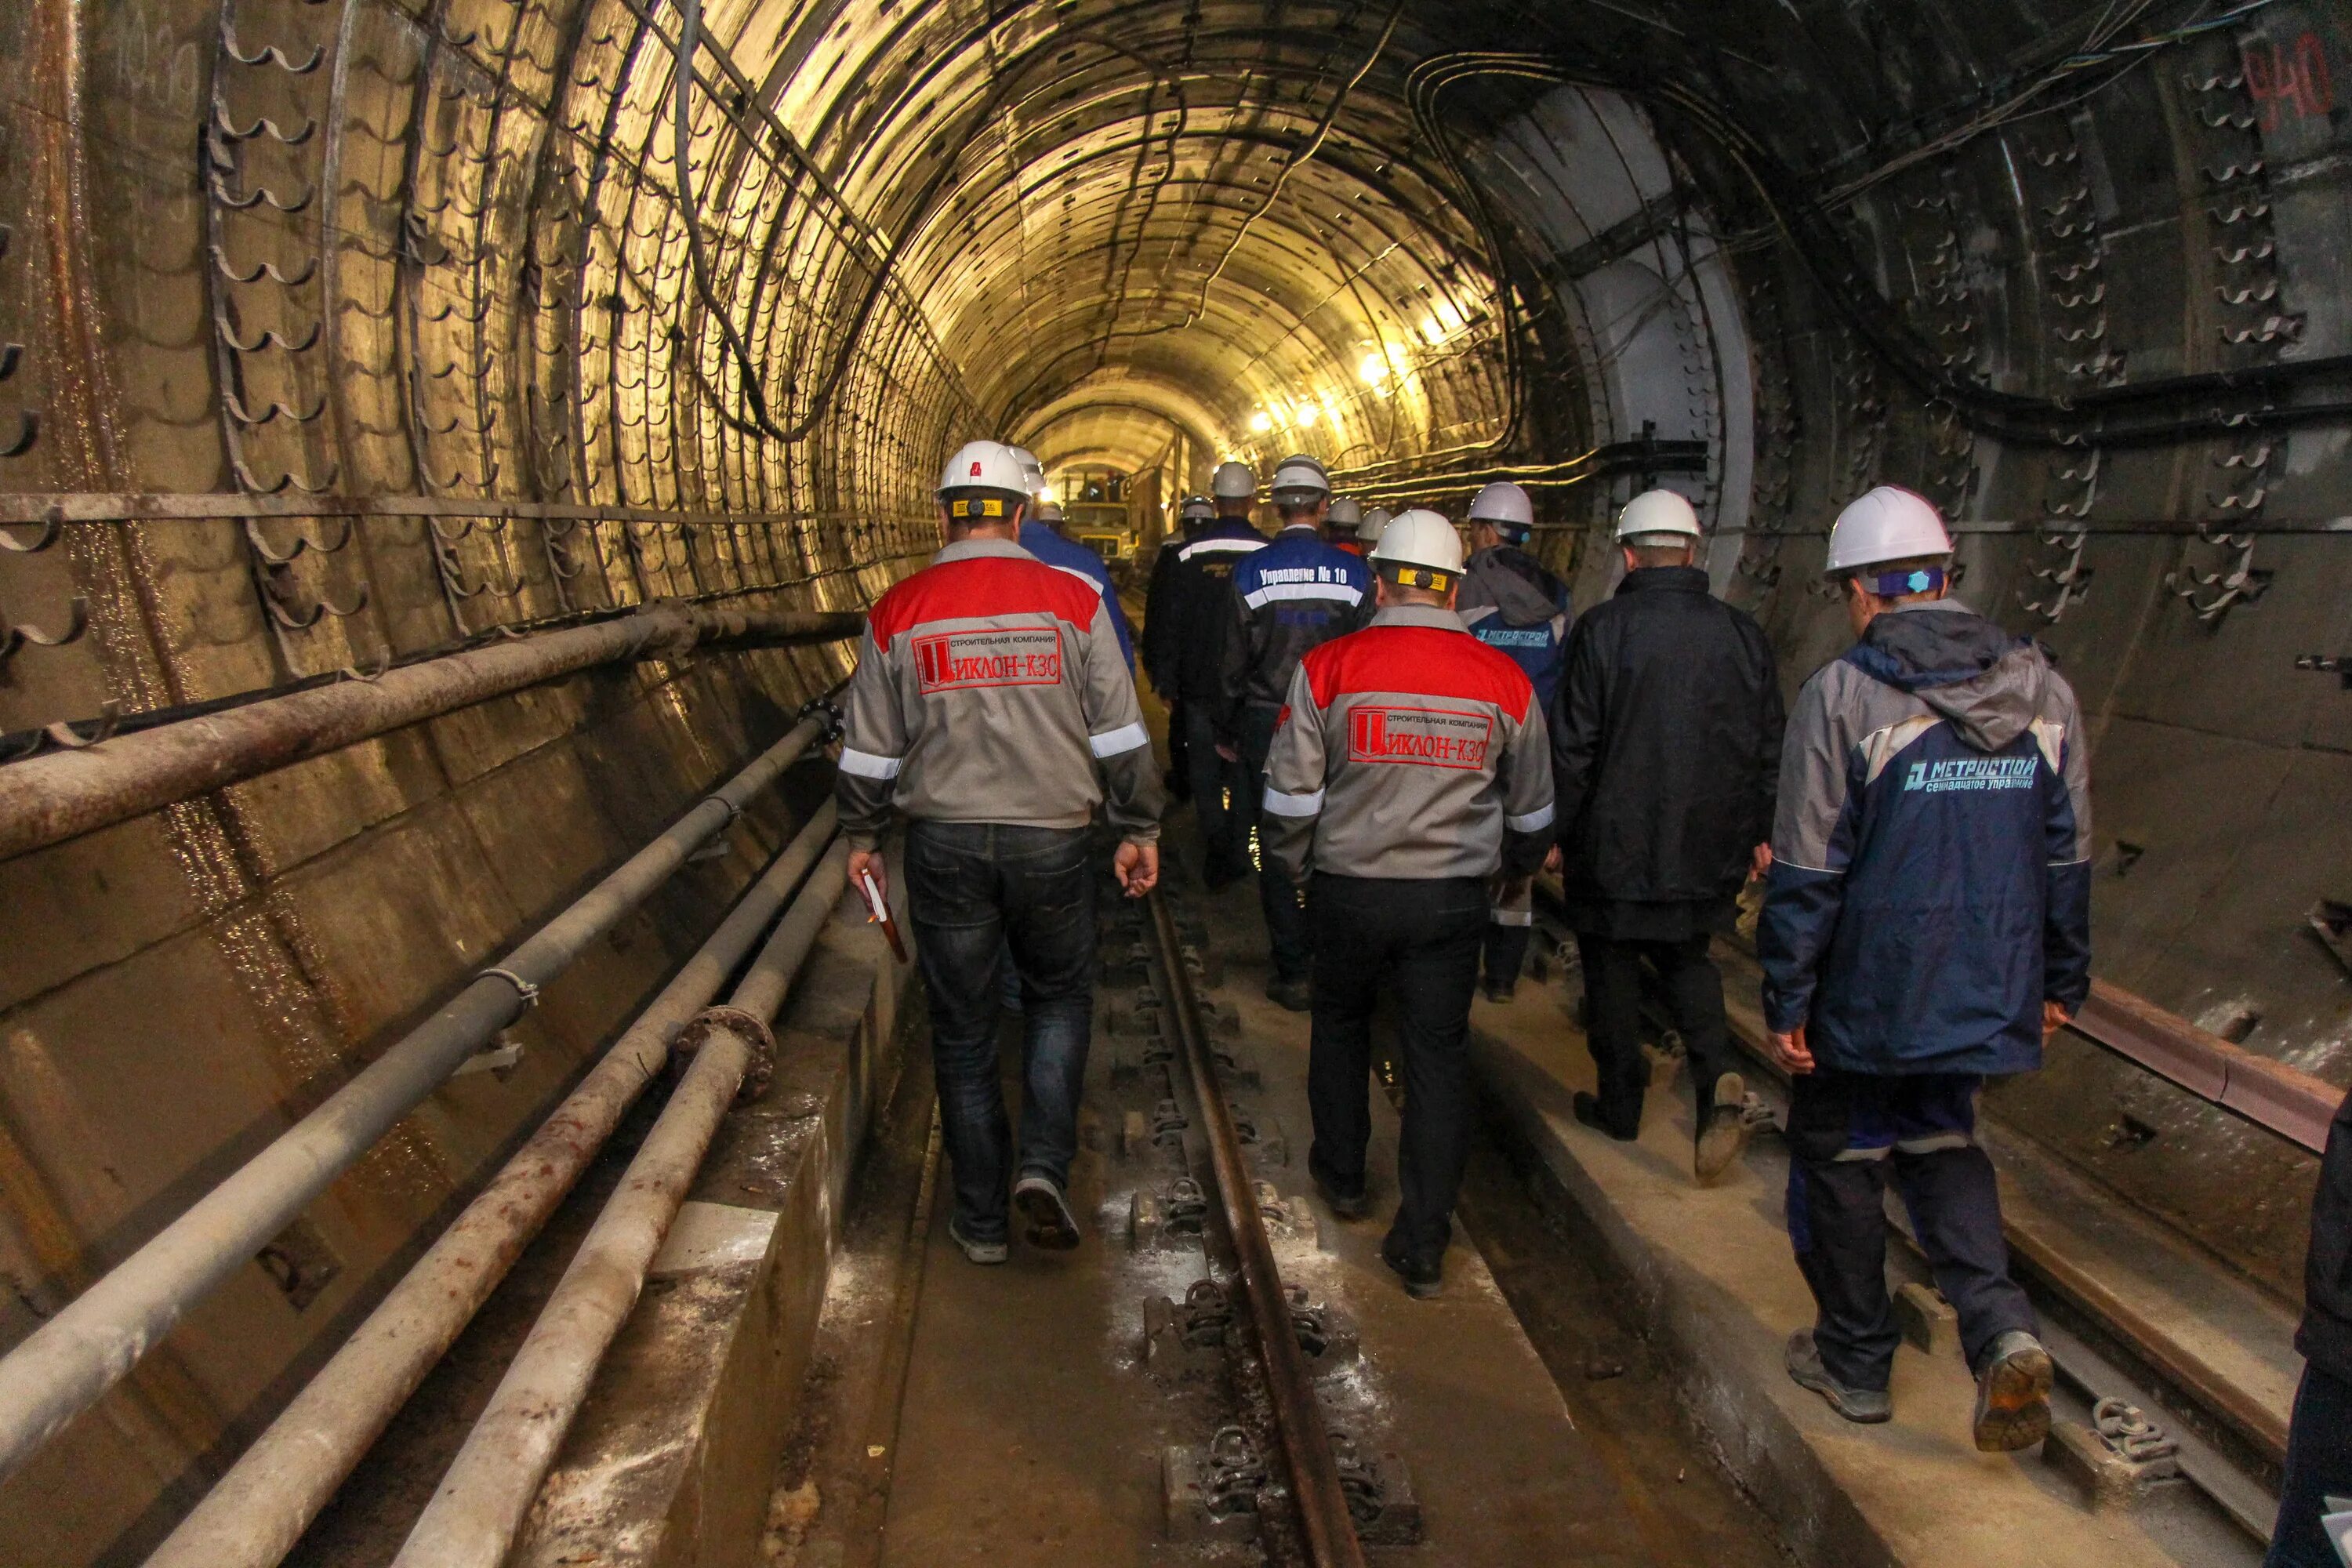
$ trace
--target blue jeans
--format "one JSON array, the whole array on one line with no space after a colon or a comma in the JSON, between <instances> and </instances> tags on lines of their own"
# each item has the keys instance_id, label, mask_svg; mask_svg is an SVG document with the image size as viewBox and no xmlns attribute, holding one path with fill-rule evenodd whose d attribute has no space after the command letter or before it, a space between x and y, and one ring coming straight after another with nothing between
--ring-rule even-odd
<instances>
[{"instance_id":1,"label":"blue jeans","mask_svg":"<svg viewBox=\"0 0 2352 1568\"><path fill-rule=\"evenodd\" d=\"M909 830L906 858L909 915L929 999L943 1146L950 1159L960 1228L975 1240L1001 1240L1006 1236L1010 1184L1017 1173L1040 1172L1066 1185L1077 1142L1076 1121L1089 1044L1096 946L1094 889L1087 830L917 821ZM1024 1007L1023 1102L1016 1166L1002 1081L997 1044L1000 956L1008 945L1019 973Z\"/></svg>"},{"instance_id":2,"label":"blue jeans","mask_svg":"<svg viewBox=\"0 0 2352 1568\"><path fill-rule=\"evenodd\" d=\"M2352 1385L2315 1363L2307 1363L2294 1403L2277 1522L2263 1568L2340 1568L2339 1558L2319 1525L2327 1497L2352 1497Z\"/></svg>"}]
</instances>

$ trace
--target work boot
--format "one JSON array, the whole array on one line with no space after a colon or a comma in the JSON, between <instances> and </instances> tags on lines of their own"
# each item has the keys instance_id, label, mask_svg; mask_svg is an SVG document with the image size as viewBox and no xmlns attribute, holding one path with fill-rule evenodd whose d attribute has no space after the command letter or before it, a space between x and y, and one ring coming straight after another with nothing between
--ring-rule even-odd
<instances>
[{"instance_id":1,"label":"work boot","mask_svg":"<svg viewBox=\"0 0 2352 1568\"><path fill-rule=\"evenodd\" d=\"M1013 1189L1013 1201L1029 1225L1028 1238L1032 1244L1052 1250L1070 1250L1079 1246L1082 1237L1078 1222L1061 1184L1043 1172L1028 1172L1020 1177Z\"/></svg>"},{"instance_id":2,"label":"work boot","mask_svg":"<svg viewBox=\"0 0 2352 1568\"><path fill-rule=\"evenodd\" d=\"M1516 991L1516 978L1489 976L1482 984L1482 991L1486 1000L1497 1004L1507 1004L1514 998Z\"/></svg>"},{"instance_id":3,"label":"work boot","mask_svg":"<svg viewBox=\"0 0 2352 1568\"><path fill-rule=\"evenodd\" d=\"M1739 1158L1747 1138L1744 1079L1737 1071L1720 1074L1713 1088L1710 1103L1702 1109L1696 1138L1694 1163L1695 1177L1701 1186L1711 1185Z\"/></svg>"},{"instance_id":4,"label":"work boot","mask_svg":"<svg viewBox=\"0 0 2352 1568\"><path fill-rule=\"evenodd\" d=\"M1979 1376L1973 1420L1974 1445L1984 1452L2011 1452L2029 1447L2046 1437L2051 1421L2049 1401L2054 1369L2049 1353L2033 1334L2018 1329L2000 1333L1988 1351L1984 1367Z\"/></svg>"},{"instance_id":5,"label":"work boot","mask_svg":"<svg viewBox=\"0 0 2352 1568\"><path fill-rule=\"evenodd\" d=\"M1588 1091L1578 1090L1573 1096L1572 1108L1577 1121L1615 1141L1631 1142L1636 1141L1639 1135L1638 1125L1630 1129L1622 1129L1605 1118L1598 1097Z\"/></svg>"},{"instance_id":6,"label":"work boot","mask_svg":"<svg viewBox=\"0 0 2352 1568\"><path fill-rule=\"evenodd\" d=\"M1404 1249L1392 1234L1382 1244L1381 1254L1383 1262L1398 1274L1408 1295L1419 1300L1438 1296L1442 1289L1442 1253L1425 1258L1416 1258Z\"/></svg>"},{"instance_id":7,"label":"work boot","mask_svg":"<svg viewBox=\"0 0 2352 1568\"><path fill-rule=\"evenodd\" d=\"M1311 986L1306 977L1288 979L1277 976L1268 981L1265 993L1268 998L1286 1009L1295 1013L1306 1013L1311 1011Z\"/></svg>"},{"instance_id":8,"label":"work boot","mask_svg":"<svg viewBox=\"0 0 2352 1568\"><path fill-rule=\"evenodd\" d=\"M1820 1394L1841 1417L1858 1424L1878 1424L1892 1419L1891 1398L1885 1390L1853 1389L1839 1384L1826 1368L1821 1357L1811 1330L1800 1330L1791 1335L1786 1347L1785 1364L1790 1376L1801 1386Z\"/></svg>"},{"instance_id":9,"label":"work boot","mask_svg":"<svg viewBox=\"0 0 2352 1568\"><path fill-rule=\"evenodd\" d=\"M973 1238L965 1231L961 1217L950 1217L947 1228L950 1239L962 1252L969 1261L976 1265L990 1266L1005 1264L1009 1256L1009 1247L1003 1239L990 1241Z\"/></svg>"},{"instance_id":10,"label":"work boot","mask_svg":"<svg viewBox=\"0 0 2352 1568\"><path fill-rule=\"evenodd\" d=\"M1328 1168L1310 1152L1308 1162L1309 1173L1319 1192L1338 1217L1344 1221L1355 1221L1362 1218L1369 1213L1370 1205L1368 1193L1360 1183L1351 1191L1336 1181Z\"/></svg>"}]
</instances>

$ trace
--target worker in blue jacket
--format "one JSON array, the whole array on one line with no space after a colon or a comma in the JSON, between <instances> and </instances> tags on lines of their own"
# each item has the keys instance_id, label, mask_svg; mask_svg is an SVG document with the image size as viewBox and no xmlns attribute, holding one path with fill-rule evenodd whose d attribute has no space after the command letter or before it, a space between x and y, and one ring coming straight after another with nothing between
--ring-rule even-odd
<instances>
[{"instance_id":1,"label":"worker in blue jacket","mask_svg":"<svg viewBox=\"0 0 2352 1568\"><path fill-rule=\"evenodd\" d=\"M1533 531L1532 505L1526 489L1515 483L1498 480L1481 489L1468 512L1470 552L1462 580L1456 612L1473 636L1514 661L1528 678L1548 714L1559 685L1572 615L1568 586L1526 550ZM1483 992L1490 1001L1506 1002L1512 997L1533 937L1533 909L1523 883L1492 909L1483 951Z\"/></svg>"},{"instance_id":2,"label":"worker in blue jacket","mask_svg":"<svg viewBox=\"0 0 2352 1568\"><path fill-rule=\"evenodd\" d=\"M1107 563L1096 552L1064 536L1065 512L1057 502L1045 501L1036 504L1034 520L1024 521L1017 536L1020 547L1045 563L1085 580L1095 586L1102 596L1112 627L1131 674L1136 667L1136 654L1129 625Z\"/></svg>"},{"instance_id":3,"label":"worker in blue jacket","mask_svg":"<svg viewBox=\"0 0 2352 1568\"><path fill-rule=\"evenodd\" d=\"M1789 1342L1788 1372L1851 1421L1889 1419L1888 1379L1899 1336L1885 1281L1885 1184L1891 1169L1940 1291L1958 1311L1963 1348L1978 1384L1973 1439L1985 1452L2025 1448L2046 1435L2053 1367L2024 1293L2010 1276L1992 1163L1974 1138L1975 1099L1985 1077L2038 1068L2044 1041L2084 1003L2089 988L2089 817L2087 743L2074 694L2041 649L1948 598L1949 537L1932 505L1907 490L1884 486L1855 500L1837 519L1827 553L1859 641L1805 682L1787 731L1759 944L1767 1025L1777 1063L1790 1074L1789 1224L1799 1266L1817 1302L1817 1325Z\"/></svg>"},{"instance_id":4,"label":"worker in blue jacket","mask_svg":"<svg viewBox=\"0 0 2352 1568\"><path fill-rule=\"evenodd\" d=\"M1318 461L1304 454L1283 458L1269 489L1283 526L1271 542L1240 560L1234 568L1221 637L1221 700L1217 740L1220 751L1241 763L1246 787L1239 801L1245 834L1256 826L1264 773L1294 677L1305 655L1327 641L1360 628L1371 616L1372 578L1365 560L1332 546L1323 533L1332 497L1328 473ZM1259 872L1262 913L1268 929L1272 972L1265 994L1289 1011L1310 1010L1310 941L1302 888L1276 856L1262 853Z\"/></svg>"}]
</instances>

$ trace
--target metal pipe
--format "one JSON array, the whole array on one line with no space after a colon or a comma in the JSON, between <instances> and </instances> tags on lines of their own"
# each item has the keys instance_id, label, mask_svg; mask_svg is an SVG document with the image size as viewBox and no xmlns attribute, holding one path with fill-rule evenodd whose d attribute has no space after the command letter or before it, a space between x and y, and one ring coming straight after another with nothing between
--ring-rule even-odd
<instances>
[{"instance_id":1,"label":"metal pipe","mask_svg":"<svg viewBox=\"0 0 2352 1568\"><path fill-rule=\"evenodd\" d=\"M504 1561L565 1435L583 1405L603 1357L628 1315L723 1117L751 1071L763 1076L773 1047L768 1026L844 892L848 847L835 843L724 1007L707 1010L683 1030L675 1048L693 1051L692 1064L581 1247L394 1561L394 1568L498 1568Z\"/></svg>"},{"instance_id":2,"label":"metal pipe","mask_svg":"<svg viewBox=\"0 0 2352 1568\"><path fill-rule=\"evenodd\" d=\"M688 854L731 825L745 804L821 738L825 721L812 716L489 969L313 1110L0 1359L0 1479L14 1472L66 1424L100 1399L199 1300L253 1257L368 1149L524 1008L588 943L606 932L682 865Z\"/></svg>"},{"instance_id":3,"label":"metal pipe","mask_svg":"<svg viewBox=\"0 0 2352 1568\"><path fill-rule=\"evenodd\" d=\"M836 806L829 798L644 1013L151 1557L145 1568L271 1568L282 1560L430 1369L444 1355L610 1136L646 1083L665 1066L677 1031L711 1001L836 834Z\"/></svg>"},{"instance_id":4,"label":"metal pipe","mask_svg":"<svg viewBox=\"0 0 2352 1568\"><path fill-rule=\"evenodd\" d=\"M826 640L855 636L863 620L856 615L739 610L712 605L656 605L614 621L522 638L389 671L376 680L350 680L121 736L90 747L37 756L0 769L0 860L21 855L429 718L600 664L645 658L676 658L700 645Z\"/></svg>"},{"instance_id":5,"label":"metal pipe","mask_svg":"<svg viewBox=\"0 0 2352 1568\"><path fill-rule=\"evenodd\" d=\"M1315 1568L1364 1568L1364 1560L1323 1416L1297 1341L1296 1329L1212 1052L1200 1018L1171 915L1161 895L1149 896L1151 920L1174 1005L1171 1009L1204 1123L1213 1170L1255 1334L1309 1560Z\"/></svg>"}]
</instances>

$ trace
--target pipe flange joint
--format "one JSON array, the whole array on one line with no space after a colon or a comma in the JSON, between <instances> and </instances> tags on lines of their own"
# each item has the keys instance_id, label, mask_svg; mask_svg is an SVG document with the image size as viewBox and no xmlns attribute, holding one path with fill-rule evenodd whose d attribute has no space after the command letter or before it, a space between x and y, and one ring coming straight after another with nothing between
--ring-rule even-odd
<instances>
[{"instance_id":1,"label":"pipe flange joint","mask_svg":"<svg viewBox=\"0 0 2352 1568\"><path fill-rule=\"evenodd\" d=\"M747 1061L736 1099L738 1103L749 1102L763 1092L772 1075L776 1054L774 1038L768 1024L754 1014L733 1006L715 1005L702 1011L682 1026L670 1047L674 1059L683 1061L696 1054L714 1033L726 1032L740 1039L746 1047Z\"/></svg>"},{"instance_id":2,"label":"pipe flange joint","mask_svg":"<svg viewBox=\"0 0 2352 1568\"><path fill-rule=\"evenodd\" d=\"M816 744L827 744L840 738L844 728L844 718L841 710L830 699L819 697L804 703L795 715L795 724L815 717L822 720L824 727Z\"/></svg>"}]
</instances>

